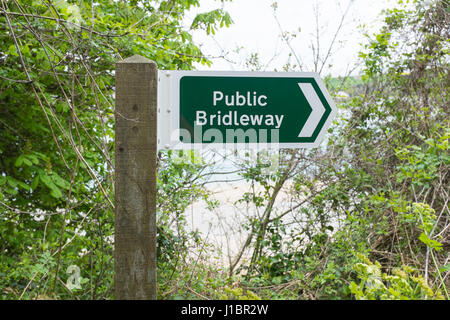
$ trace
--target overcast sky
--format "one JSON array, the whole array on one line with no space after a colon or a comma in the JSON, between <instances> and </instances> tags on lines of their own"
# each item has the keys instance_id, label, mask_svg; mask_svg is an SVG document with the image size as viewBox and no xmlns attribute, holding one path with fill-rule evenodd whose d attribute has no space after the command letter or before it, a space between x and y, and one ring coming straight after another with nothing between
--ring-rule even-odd
<instances>
[{"instance_id":1,"label":"overcast sky","mask_svg":"<svg viewBox=\"0 0 450 320\"><path fill-rule=\"evenodd\" d=\"M381 26L380 12L385 8L395 6L395 0L278 0L276 14L282 30L286 32L296 32L298 36L290 42L292 50L288 46L280 37L280 28L275 18L272 6L273 0L235 0L222 4L216 0L200 0L200 7L188 13L188 20L193 18L196 13L209 11L222 6L225 10L229 12L235 23L229 27L221 29L213 36L207 36L205 32L198 31L194 33L194 40L201 45L202 50L206 55L214 57L225 54L231 62L220 58L212 60L214 65L210 68L199 64L195 66L200 70L249 70L244 63L251 53L258 53L260 57L260 63L265 71L280 70L288 60L288 53L293 51L297 57L292 57L290 62L295 63L298 58L304 65L302 71L314 71L311 43L316 44L316 21L315 8L318 8L318 20L320 28L320 57L324 58L339 26L342 16L351 2L350 8L347 13L344 24L335 41L334 48L321 75L343 75L354 67L361 43L365 42L361 25L364 25L365 31L374 32ZM356 68L354 74L359 72ZM236 53L237 48L241 49Z\"/></svg>"}]
</instances>

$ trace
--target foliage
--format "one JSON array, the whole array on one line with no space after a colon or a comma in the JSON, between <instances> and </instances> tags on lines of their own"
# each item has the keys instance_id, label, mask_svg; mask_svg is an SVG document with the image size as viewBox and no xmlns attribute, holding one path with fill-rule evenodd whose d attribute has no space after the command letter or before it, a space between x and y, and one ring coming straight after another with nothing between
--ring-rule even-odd
<instances>
[{"instance_id":1,"label":"foliage","mask_svg":"<svg viewBox=\"0 0 450 320\"><path fill-rule=\"evenodd\" d=\"M449 169L448 140L449 99L448 52L449 14L447 1L417 2L410 4L399 2L398 7L385 11L384 25L377 34L367 35L368 43L361 51L360 57L364 67L361 78L325 79L339 102L340 116L329 131L328 145L309 151L283 150L280 154L281 167L270 176L261 175L255 166L251 166L242 175L267 192L246 194L244 200L254 204L262 215L248 217L249 235L241 251L250 250L252 257L249 263L243 262L238 270L246 270L246 282L261 288L255 291L261 296L294 298L319 299L349 299L353 297L350 287L361 267L355 253L361 253L377 261L383 270L393 270L407 264L423 272L407 280L435 288L435 292L448 292L447 252L449 243L448 176ZM282 194L289 194L290 209L280 213L275 204ZM400 280L391 276L383 280L388 281L387 288L396 286ZM420 292L404 291L399 293L410 298L420 298ZM349 97L339 95L341 91L347 92Z\"/></svg>"},{"instance_id":2,"label":"foliage","mask_svg":"<svg viewBox=\"0 0 450 320\"><path fill-rule=\"evenodd\" d=\"M394 268L391 276L381 272L381 265L377 262L373 263L365 257L361 255L358 257L363 261L353 266L362 282L358 285L354 282L351 283L350 288L352 293L359 300L423 300L431 299L435 300L443 300L444 298L438 289L434 291L428 285L423 277L419 275L415 275L414 269L407 266L402 266L402 268Z\"/></svg>"},{"instance_id":3,"label":"foliage","mask_svg":"<svg viewBox=\"0 0 450 320\"><path fill-rule=\"evenodd\" d=\"M227 300L261 300L261 298L251 291L247 289L245 294L241 288L237 288L233 289L234 288L225 287L224 289L226 293L226 294L222 295L220 299Z\"/></svg>"},{"instance_id":4,"label":"foliage","mask_svg":"<svg viewBox=\"0 0 450 320\"><path fill-rule=\"evenodd\" d=\"M29 0L1 0L0 5L0 280L0 298L32 299L38 297L62 299L95 299L112 297L114 226L113 222L114 148L114 62L137 53L155 61L160 69L191 69L194 62L206 64L210 63L193 41L190 31L194 29L214 30L232 22L228 14L222 10L202 13L191 27L184 27L186 11L200 4L198 0L166 1L161 0L145 1ZM166 260L172 246L178 242L169 226L174 217L168 217L168 213L178 215L193 199L207 196L199 185L192 187L193 173L202 166L193 162L177 163L165 154L161 154L159 165L161 172L158 184L159 191L160 232L167 236L160 238L160 258ZM81 289L72 289L66 286L73 275L71 266L78 266Z\"/></svg>"}]
</instances>

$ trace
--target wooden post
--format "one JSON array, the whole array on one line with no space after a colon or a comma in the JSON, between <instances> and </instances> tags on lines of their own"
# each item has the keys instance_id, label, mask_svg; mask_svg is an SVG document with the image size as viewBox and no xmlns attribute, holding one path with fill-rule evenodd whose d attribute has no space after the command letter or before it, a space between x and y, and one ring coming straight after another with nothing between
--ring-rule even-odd
<instances>
[{"instance_id":1,"label":"wooden post","mask_svg":"<svg viewBox=\"0 0 450 320\"><path fill-rule=\"evenodd\" d=\"M157 145L157 65L152 61L140 56L136 55L117 63L116 67L115 148L115 274L114 278L115 286L115 299L156 299L156 167Z\"/></svg>"}]
</instances>

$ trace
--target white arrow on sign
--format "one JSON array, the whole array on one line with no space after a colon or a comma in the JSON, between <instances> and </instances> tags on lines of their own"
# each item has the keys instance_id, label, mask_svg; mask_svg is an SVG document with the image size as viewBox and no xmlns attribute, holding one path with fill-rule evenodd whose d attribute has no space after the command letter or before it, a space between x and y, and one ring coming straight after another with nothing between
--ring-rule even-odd
<instances>
[{"instance_id":1,"label":"white arrow on sign","mask_svg":"<svg viewBox=\"0 0 450 320\"><path fill-rule=\"evenodd\" d=\"M299 134L298 137L311 137L313 134L326 110L319 98L311 83L298 83L299 86L312 109L312 111Z\"/></svg>"}]
</instances>

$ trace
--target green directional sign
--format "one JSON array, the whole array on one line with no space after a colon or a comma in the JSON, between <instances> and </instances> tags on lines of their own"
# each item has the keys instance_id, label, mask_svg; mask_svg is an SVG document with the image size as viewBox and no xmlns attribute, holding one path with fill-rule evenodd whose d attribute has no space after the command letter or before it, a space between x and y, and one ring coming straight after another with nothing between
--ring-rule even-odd
<instances>
[{"instance_id":1,"label":"green directional sign","mask_svg":"<svg viewBox=\"0 0 450 320\"><path fill-rule=\"evenodd\" d=\"M336 112L334 104L318 75L314 73L216 72L177 72L170 74L172 86L171 103L175 108L172 127L180 133L175 137L180 145L201 144L277 144L281 147L312 147L317 145ZM168 76L163 74L159 77Z\"/></svg>"}]
</instances>

